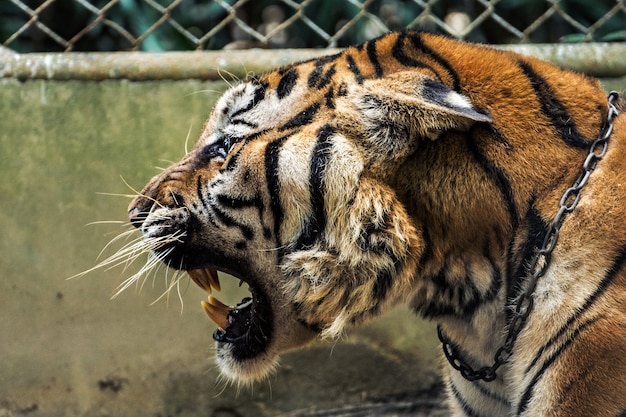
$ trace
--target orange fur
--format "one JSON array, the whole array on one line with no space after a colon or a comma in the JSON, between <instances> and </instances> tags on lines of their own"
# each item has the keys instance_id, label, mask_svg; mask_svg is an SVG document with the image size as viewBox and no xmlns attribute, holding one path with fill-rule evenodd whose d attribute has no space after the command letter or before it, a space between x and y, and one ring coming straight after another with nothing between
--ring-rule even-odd
<instances>
[{"instance_id":1,"label":"orange fur","mask_svg":"<svg viewBox=\"0 0 626 417\"><path fill-rule=\"evenodd\" d=\"M153 179L130 206L131 219L148 238L183 235L156 251L170 266L183 269L210 268L231 272L251 285L254 301L225 317L230 326L217 332L218 360L225 375L245 380L260 378L274 367L279 353L306 344L318 334L336 336L348 326L374 317L397 303L406 303L418 313L437 321L464 361L475 368L490 365L506 334L508 312L526 286L529 263L558 210L560 198L577 177L593 141L600 134L608 115L607 99L597 81L532 58L427 34L405 32L389 34L333 56L282 67L233 87L218 102L196 146L184 159ZM448 364L444 365L450 408L454 416L617 416L626 413L626 195L626 116L618 116L607 152L583 189L579 206L566 218L548 268L533 293L534 308L516 340L510 360L499 369L494 382L467 381Z\"/></svg>"}]
</instances>

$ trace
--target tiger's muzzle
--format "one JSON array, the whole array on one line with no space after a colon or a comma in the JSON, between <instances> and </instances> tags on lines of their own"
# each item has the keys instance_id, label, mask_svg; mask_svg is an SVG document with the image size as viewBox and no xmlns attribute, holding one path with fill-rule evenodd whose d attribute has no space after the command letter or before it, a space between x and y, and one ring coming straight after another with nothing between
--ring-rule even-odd
<instances>
[{"instance_id":1,"label":"tiger's muzzle","mask_svg":"<svg viewBox=\"0 0 626 417\"><path fill-rule=\"evenodd\" d=\"M187 271L190 278L208 293L208 298L202 302L202 307L210 319L219 327L213 334L218 349L217 360L221 370L228 377L243 381L257 379L275 367L278 354L309 342L318 334L295 319L291 305L281 298L282 273L278 267L273 248L257 249L252 239L247 243L251 248L245 248L241 243L241 235L263 235L255 230L232 226L225 214L228 202L222 201L208 190L222 164L211 162L207 168L199 169L185 159L152 179L130 205L128 210L130 223L141 231L144 240L152 241L153 254L171 268ZM213 295L221 288L218 271L229 274L247 284L250 295L234 306L226 305Z\"/></svg>"}]
</instances>

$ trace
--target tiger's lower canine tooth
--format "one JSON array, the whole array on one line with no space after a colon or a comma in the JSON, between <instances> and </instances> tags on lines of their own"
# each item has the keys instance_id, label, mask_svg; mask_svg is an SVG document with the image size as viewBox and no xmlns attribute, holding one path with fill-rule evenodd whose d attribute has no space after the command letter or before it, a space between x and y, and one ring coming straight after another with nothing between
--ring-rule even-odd
<instances>
[{"instance_id":1,"label":"tiger's lower canine tooth","mask_svg":"<svg viewBox=\"0 0 626 417\"><path fill-rule=\"evenodd\" d=\"M202 307L209 318L213 321L222 329L226 329L228 326L228 312L232 309L217 299L209 295L208 301L202 301L201 303Z\"/></svg>"},{"instance_id":2,"label":"tiger's lower canine tooth","mask_svg":"<svg viewBox=\"0 0 626 417\"><path fill-rule=\"evenodd\" d=\"M212 294L212 287L217 291L221 291L221 287L217 273L217 271L212 269L205 268L203 269L198 269L186 271L190 277L200 288L204 289L207 293Z\"/></svg>"},{"instance_id":3,"label":"tiger's lower canine tooth","mask_svg":"<svg viewBox=\"0 0 626 417\"><path fill-rule=\"evenodd\" d=\"M210 295L208 297L208 303L212 305L214 307L219 309L225 313L223 314L227 314L230 310L234 309L233 308L225 304L218 299Z\"/></svg>"}]
</instances>

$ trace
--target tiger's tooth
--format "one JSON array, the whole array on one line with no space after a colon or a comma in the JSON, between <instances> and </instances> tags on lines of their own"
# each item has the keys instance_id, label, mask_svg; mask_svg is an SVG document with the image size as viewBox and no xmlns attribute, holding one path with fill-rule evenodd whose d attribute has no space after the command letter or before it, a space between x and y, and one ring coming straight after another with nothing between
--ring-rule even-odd
<instances>
[{"instance_id":1,"label":"tiger's tooth","mask_svg":"<svg viewBox=\"0 0 626 417\"><path fill-rule=\"evenodd\" d=\"M205 274L204 276L203 270L197 269L195 270L188 270L187 272L190 277L199 287L203 289L209 294L211 294L211 286L209 282L205 279Z\"/></svg>"},{"instance_id":2,"label":"tiger's tooth","mask_svg":"<svg viewBox=\"0 0 626 417\"><path fill-rule=\"evenodd\" d=\"M221 287L217 271L213 269L204 269L205 272L212 287L217 291L221 291Z\"/></svg>"},{"instance_id":3,"label":"tiger's tooth","mask_svg":"<svg viewBox=\"0 0 626 417\"><path fill-rule=\"evenodd\" d=\"M208 297L208 301L202 301L201 303L202 307L209 318L213 321L222 329L226 329L228 326L228 312L232 309L217 299L209 295Z\"/></svg>"},{"instance_id":4,"label":"tiger's tooth","mask_svg":"<svg viewBox=\"0 0 626 417\"><path fill-rule=\"evenodd\" d=\"M225 314L232 310L233 308L225 304L218 299L210 295L209 297L208 295L208 303L217 308L225 312Z\"/></svg>"},{"instance_id":5,"label":"tiger's tooth","mask_svg":"<svg viewBox=\"0 0 626 417\"><path fill-rule=\"evenodd\" d=\"M205 268L203 269L199 269L191 270L187 271L191 279L201 288L205 290L208 294L212 294L212 288L218 291L222 289L218 278L217 271L212 269Z\"/></svg>"}]
</instances>

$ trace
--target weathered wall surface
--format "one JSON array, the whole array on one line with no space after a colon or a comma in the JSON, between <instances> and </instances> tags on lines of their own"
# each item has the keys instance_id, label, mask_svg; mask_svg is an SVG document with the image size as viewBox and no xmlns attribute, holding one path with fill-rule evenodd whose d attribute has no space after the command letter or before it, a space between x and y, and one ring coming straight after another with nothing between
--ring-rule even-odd
<instances>
[{"instance_id":1,"label":"weathered wall surface","mask_svg":"<svg viewBox=\"0 0 626 417\"><path fill-rule=\"evenodd\" d=\"M228 86L223 82L133 82L121 81L85 82L19 81L0 78L0 312L0 416L247 416L306 415L306 410L335 408L393 399L397 410L412 409L404 401L431 398L423 393L436 386L439 351L433 326L399 310L334 342L320 343L308 350L286 355L276 376L249 389L229 386L220 381L212 360L212 325L198 303L207 295L185 278L180 288L183 308L176 292L152 305L165 289L165 270L148 279L141 290L130 289L111 301L110 297L119 283L133 273L120 268L94 272L71 281L66 278L94 266L98 254L107 242L127 228L119 224L87 224L106 221L125 222L131 187L140 188L158 169L183 156L186 140L191 147L218 94ZM235 281L224 280L225 301L240 301ZM371 412L382 416L380 407Z\"/></svg>"}]
</instances>

